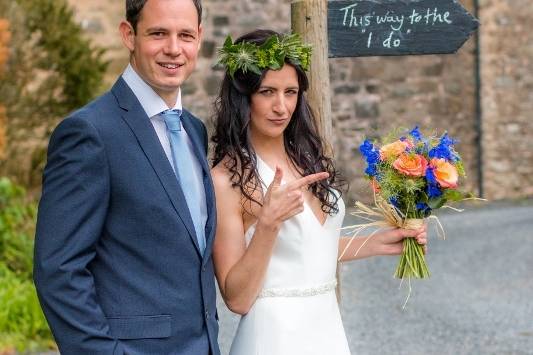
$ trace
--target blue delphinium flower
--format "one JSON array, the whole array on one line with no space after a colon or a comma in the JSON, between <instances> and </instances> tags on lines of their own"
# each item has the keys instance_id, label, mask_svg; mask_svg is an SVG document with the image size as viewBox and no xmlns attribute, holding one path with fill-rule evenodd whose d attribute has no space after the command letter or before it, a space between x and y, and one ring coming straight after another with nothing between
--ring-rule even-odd
<instances>
[{"instance_id":1,"label":"blue delphinium flower","mask_svg":"<svg viewBox=\"0 0 533 355\"><path fill-rule=\"evenodd\" d=\"M438 144L433 148L429 152L429 158L443 158L449 161L454 162L459 160L458 156L453 149L453 146L457 141L449 137L446 132L441 138Z\"/></svg>"},{"instance_id":2,"label":"blue delphinium flower","mask_svg":"<svg viewBox=\"0 0 533 355\"><path fill-rule=\"evenodd\" d=\"M442 195L442 192L434 175L432 167L428 167L426 171L426 179L428 184L427 189L427 193L429 197L429 198L438 197Z\"/></svg>"},{"instance_id":3,"label":"blue delphinium flower","mask_svg":"<svg viewBox=\"0 0 533 355\"><path fill-rule=\"evenodd\" d=\"M428 139L424 138L421 133L419 129L419 126L417 124L409 133L409 134L414 140L414 150L416 154L423 154L428 151L428 148L429 144Z\"/></svg>"},{"instance_id":4,"label":"blue delphinium flower","mask_svg":"<svg viewBox=\"0 0 533 355\"><path fill-rule=\"evenodd\" d=\"M366 160L374 163L378 161L379 159L379 153L376 149L374 145L367 139L365 139L365 141L359 147L360 151L366 159Z\"/></svg>"},{"instance_id":5,"label":"blue delphinium flower","mask_svg":"<svg viewBox=\"0 0 533 355\"><path fill-rule=\"evenodd\" d=\"M420 127L416 126L408 133L414 138L415 142L418 142L423 140L422 134L420 133L419 128Z\"/></svg>"},{"instance_id":6,"label":"blue delphinium flower","mask_svg":"<svg viewBox=\"0 0 533 355\"><path fill-rule=\"evenodd\" d=\"M389 198L389 202L394 206L397 208L399 208L399 202L397 197L395 196L393 196Z\"/></svg>"},{"instance_id":7,"label":"blue delphinium flower","mask_svg":"<svg viewBox=\"0 0 533 355\"><path fill-rule=\"evenodd\" d=\"M432 211L431 210L431 208L427 204L423 202L420 202L416 204L416 209L424 213Z\"/></svg>"},{"instance_id":8,"label":"blue delphinium flower","mask_svg":"<svg viewBox=\"0 0 533 355\"><path fill-rule=\"evenodd\" d=\"M376 177L378 174L377 168L377 164L380 160L379 152L370 141L367 139L360 145L359 149L362 154L365 158L368 165L365 171L366 174L372 177Z\"/></svg>"},{"instance_id":9,"label":"blue delphinium flower","mask_svg":"<svg viewBox=\"0 0 533 355\"><path fill-rule=\"evenodd\" d=\"M377 164L370 164L370 162L365 170L365 174L366 174L372 177L376 177L378 174L377 168Z\"/></svg>"},{"instance_id":10,"label":"blue delphinium flower","mask_svg":"<svg viewBox=\"0 0 533 355\"><path fill-rule=\"evenodd\" d=\"M437 187L439 186L432 185L428 185L427 192L429 198L439 197L442 195L442 191Z\"/></svg>"}]
</instances>

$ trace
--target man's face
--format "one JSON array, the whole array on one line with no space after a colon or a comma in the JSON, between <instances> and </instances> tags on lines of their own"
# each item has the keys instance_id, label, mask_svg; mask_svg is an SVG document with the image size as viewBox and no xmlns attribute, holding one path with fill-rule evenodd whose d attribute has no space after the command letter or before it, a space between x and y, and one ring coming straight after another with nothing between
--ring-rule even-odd
<instances>
[{"instance_id":1,"label":"man's face","mask_svg":"<svg viewBox=\"0 0 533 355\"><path fill-rule=\"evenodd\" d=\"M198 14L192 0L148 0L142 10L138 21L136 35L130 24L124 21L120 27L124 43L132 53L131 64L138 74L166 101L175 101L180 86L190 75L194 69L196 62L203 30L198 22Z\"/></svg>"}]
</instances>

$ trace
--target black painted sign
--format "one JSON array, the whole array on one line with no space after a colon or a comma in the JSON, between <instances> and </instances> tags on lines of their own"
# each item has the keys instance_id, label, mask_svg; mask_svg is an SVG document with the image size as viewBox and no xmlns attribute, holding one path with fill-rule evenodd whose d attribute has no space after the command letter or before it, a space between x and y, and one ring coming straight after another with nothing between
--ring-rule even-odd
<instances>
[{"instance_id":1,"label":"black painted sign","mask_svg":"<svg viewBox=\"0 0 533 355\"><path fill-rule=\"evenodd\" d=\"M444 54L456 52L477 28L479 24L478 20L468 13L457 0L329 0L328 5L328 19L329 57L386 56L432 54Z\"/></svg>"}]
</instances>

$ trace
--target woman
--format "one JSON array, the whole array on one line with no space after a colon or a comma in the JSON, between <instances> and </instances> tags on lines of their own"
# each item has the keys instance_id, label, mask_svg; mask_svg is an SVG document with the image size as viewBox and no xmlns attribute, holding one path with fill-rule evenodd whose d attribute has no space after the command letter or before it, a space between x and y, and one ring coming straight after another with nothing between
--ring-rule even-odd
<instances>
[{"instance_id":1,"label":"woman","mask_svg":"<svg viewBox=\"0 0 533 355\"><path fill-rule=\"evenodd\" d=\"M228 40L221 52L221 62L227 69L216 105L216 130L213 139L216 145L212 173L216 193L218 222L214 247L215 270L221 293L229 309L242 316L230 353L234 355L333 354L350 354L335 295L335 272L339 250L343 251L349 239L339 237L345 209L339 189L339 178L331 159L326 156L304 93L309 85L304 69L309 65L310 48L302 44L296 36L283 36L272 31L258 30L241 37L234 43ZM379 255L401 254L403 237L416 237L421 244L426 244L425 230L411 231L396 229L375 234L358 254L357 258ZM349 247L342 261L350 260L365 238L358 238Z\"/></svg>"}]
</instances>

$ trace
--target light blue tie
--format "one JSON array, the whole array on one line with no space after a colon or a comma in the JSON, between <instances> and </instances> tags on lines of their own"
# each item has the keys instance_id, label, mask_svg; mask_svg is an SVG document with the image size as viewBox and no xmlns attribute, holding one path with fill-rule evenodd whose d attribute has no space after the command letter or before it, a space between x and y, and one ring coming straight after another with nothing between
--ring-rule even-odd
<instances>
[{"instance_id":1,"label":"light blue tie","mask_svg":"<svg viewBox=\"0 0 533 355\"><path fill-rule=\"evenodd\" d=\"M184 137L180 135L181 127L181 110L166 110L161 113L166 125L171 149L175 173L185 196L186 201L194 226L201 254L203 255L206 246L205 233L205 225L202 224L200 201L201 196L194 187L198 186L198 182L194 181L192 158L195 159L195 155L190 149ZM203 180L201 185L203 186Z\"/></svg>"}]
</instances>

